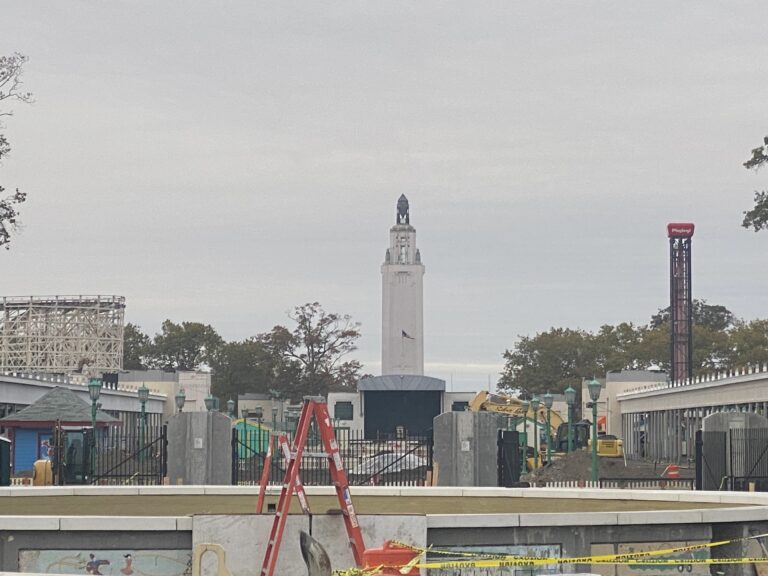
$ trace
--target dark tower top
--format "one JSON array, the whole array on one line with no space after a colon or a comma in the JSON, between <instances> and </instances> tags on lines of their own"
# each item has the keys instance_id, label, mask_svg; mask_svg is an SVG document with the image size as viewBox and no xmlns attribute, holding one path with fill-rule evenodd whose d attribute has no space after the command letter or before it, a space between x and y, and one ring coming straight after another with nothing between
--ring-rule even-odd
<instances>
[{"instance_id":1,"label":"dark tower top","mask_svg":"<svg viewBox=\"0 0 768 576\"><path fill-rule=\"evenodd\" d=\"M404 194L399 197L397 204L397 213L396 224L409 224L409 204L408 200Z\"/></svg>"}]
</instances>

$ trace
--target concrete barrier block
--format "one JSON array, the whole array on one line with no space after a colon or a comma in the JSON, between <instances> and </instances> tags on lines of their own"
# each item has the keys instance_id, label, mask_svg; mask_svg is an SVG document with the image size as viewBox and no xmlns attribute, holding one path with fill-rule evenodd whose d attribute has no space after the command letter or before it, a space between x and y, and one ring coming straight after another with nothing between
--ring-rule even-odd
<instances>
[{"instance_id":1,"label":"concrete barrier block","mask_svg":"<svg viewBox=\"0 0 768 576\"><path fill-rule=\"evenodd\" d=\"M526 513L520 514L520 527L546 526L580 526L617 525L619 522L618 513L612 512L593 512L588 514L580 513L565 513L561 514L555 513Z\"/></svg>"},{"instance_id":2,"label":"concrete barrier block","mask_svg":"<svg viewBox=\"0 0 768 576\"><path fill-rule=\"evenodd\" d=\"M455 528L459 529L472 528L494 528L517 527L521 525L520 514L465 514L461 515L449 514L431 514L426 517L427 526L429 529L440 528Z\"/></svg>"},{"instance_id":3,"label":"concrete barrier block","mask_svg":"<svg viewBox=\"0 0 768 576\"><path fill-rule=\"evenodd\" d=\"M73 494L76 496L124 496L139 495L139 486L79 486L74 488Z\"/></svg>"},{"instance_id":4,"label":"concrete barrier block","mask_svg":"<svg viewBox=\"0 0 768 576\"><path fill-rule=\"evenodd\" d=\"M30 531L38 530L53 531L59 530L60 522L58 517L46 516L0 516L0 530Z\"/></svg>"},{"instance_id":5,"label":"concrete barrier block","mask_svg":"<svg viewBox=\"0 0 768 576\"><path fill-rule=\"evenodd\" d=\"M528 489L518 488L462 488L462 497L523 497L523 492Z\"/></svg>"},{"instance_id":6,"label":"concrete barrier block","mask_svg":"<svg viewBox=\"0 0 768 576\"><path fill-rule=\"evenodd\" d=\"M671 524L702 523L702 515L701 510L675 510L673 511L649 511L619 512L618 517L619 523L624 525L651 524Z\"/></svg>"},{"instance_id":7,"label":"concrete barrier block","mask_svg":"<svg viewBox=\"0 0 768 576\"><path fill-rule=\"evenodd\" d=\"M593 491L589 491L585 489L577 490L559 490L555 488L532 488L528 489L524 489L521 495L525 498L548 498L571 499L592 499L596 497Z\"/></svg>"},{"instance_id":8,"label":"concrete barrier block","mask_svg":"<svg viewBox=\"0 0 768 576\"><path fill-rule=\"evenodd\" d=\"M401 487L398 492L402 496L417 496L440 497L461 497L465 491L460 487Z\"/></svg>"},{"instance_id":9,"label":"concrete barrier block","mask_svg":"<svg viewBox=\"0 0 768 576\"><path fill-rule=\"evenodd\" d=\"M617 491L620 493L611 497L619 499L621 497L621 492L630 492L628 499L638 501L663 501L667 502L671 501L678 502L680 499L680 495L679 491L655 490L633 490L629 491Z\"/></svg>"},{"instance_id":10,"label":"concrete barrier block","mask_svg":"<svg viewBox=\"0 0 768 576\"><path fill-rule=\"evenodd\" d=\"M206 543L221 545L225 549L227 567L233 576L252 576L259 573L261 569L274 515L220 515L193 516L193 546ZM299 544L299 530L309 531L309 518L303 515L289 515L286 519L286 523L275 572L281 576L306 575L306 567L301 556ZM340 536L346 536L342 528ZM204 575L209 573L204 570Z\"/></svg>"},{"instance_id":11,"label":"concrete barrier block","mask_svg":"<svg viewBox=\"0 0 768 576\"><path fill-rule=\"evenodd\" d=\"M332 486L304 486L305 492L308 496L336 496L335 488ZM350 489L353 496L356 494L355 489L358 487L351 487ZM277 487L279 493L281 487Z\"/></svg>"},{"instance_id":12,"label":"concrete barrier block","mask_svg":"<svg viewBox=\"0 0 768 576\"><path fill-rule=\"evenodd\" d=\"M204 486L204 493L207 495L251 495L257 498L260 490L259 486ZM279 494L281 488L276 486L274 492L275 494ZM269 489L265 493L270 494Z\"/></svg>"},{"instance_id":13,"label":"concrete barrier block","mask_svg":"<svg viewBox=\"0 0 768 576\"><path fill-rule=\"evenodd\" d=\"M149 517L127 516L116 517L108 516L88 516L82 517L66 516L60 518L60 531L96 531L105 532L118 530L123 531L176 531L176 517Z\"/></svg>"},{"instance_id":14,"label":"concrete barrier block","mask_svg":"<svg viewBox=\"0 0 768 576\"><path fill-rule=\"evenodd\" d=\"M205 486L201 485L191 485L185 486L145 486L139 487L139 495L161 495L165 496L182 495L201 495L205 493Z\"/></svg>"},{"instance_id":15,"label":"concrete barrier block","mask_svg":"<svg viewBox=\"0 0 768 576\"><path fill-rule=\"evenodd\" d=\"M746 507L731 508L705 509L701 511L702 520L705 522L721 523L726 522L736 522L763 521L768 520L768 508L764 506L744 506Z\"/></svg>"},{"instance_id":16,"label":"concrete barrier block","mask_svg":"<svg viewBox=\"0 0 768 576\"><path fill-rule=\"evenodd\" d=\"M74 489L71 487L12 487L10 490L10 497L19 496L70 496L74 494Z\"/></svg>"},{"instance_id":17,"label":"concrete barrier block","mask_svg":"<svg viewBox=\"0 0 768 576\"><path fill-rule=\"evenodd\" d=\"M350 489L353 496L384 496L388 497L400 495L400 487L382 486L351 486Z\"/></svg>"},{"instance_id":18,"label":"concrete barrier block","mask_svg":"<svg viewBox=\"0 0 768 576\"><path fill-rule=\"evenodd\" d=\"M723 493L712 491L683 491L678 496L680 502L690 502L713 503L721 503L723 499Z\"/></svg>"},{"instance_id":19,"label":"concrete barrier block","mask_svg":"<svg viewBox=\"0 0 768 576\"><path fill-rule=\"evenodd\" d=\"M364 515L358 517L364 542L366 548L375 548L383 546L385 540L394 540L420 547L426 547L427 537L427 526L426 517L422 515ZM343 518L339 515L315 515L312 521L312 535L324 546L332 561L334 570L345 569L355 566L351 548L349 544L343 522Z\"/></svg>"},{"instance_id":20,"label":"concrete barrier block","mask_svg":"<svg viewBox=\"0 0 768 576\"><path fill-rule=\"evenodd\" d=\"M764 493L756 492L729 492L724 495L721 500L721 503L726 504L743 504L764 505L768 504L768 499Z\"/></svg>"}]
</instances>

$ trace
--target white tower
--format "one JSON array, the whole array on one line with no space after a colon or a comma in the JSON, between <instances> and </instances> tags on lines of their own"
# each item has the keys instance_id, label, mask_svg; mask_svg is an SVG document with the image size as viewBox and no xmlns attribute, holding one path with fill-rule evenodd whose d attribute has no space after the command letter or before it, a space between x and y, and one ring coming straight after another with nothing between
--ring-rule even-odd
<instances>
[{"instance_id":1,"label":"white tower","mask_svg":"<svg viewBox=\"0 0 768 576\"><path fill-rule=\"evenodd\" d=\"M423 349L423 278L424 270L419 251L416 247L416 232L409 222L409 204L405 195L401 195L397 203L396 223L390 230L390 246L386 252L385 261L381 268L383 281L382 348L382 375L398 374L423 375L424 370Z\"/></svg>"}]
</instances>

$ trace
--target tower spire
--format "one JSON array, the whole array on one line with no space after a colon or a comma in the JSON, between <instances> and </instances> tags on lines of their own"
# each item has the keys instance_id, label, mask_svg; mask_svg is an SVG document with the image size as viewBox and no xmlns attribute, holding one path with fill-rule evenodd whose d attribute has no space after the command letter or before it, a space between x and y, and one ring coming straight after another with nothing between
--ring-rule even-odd
<instances>
[{"instance_id":1,"label":"tower spire","mask_svg":"<svg viewBox=\"0 0 768 576\"><path fill-rule=\"evenodd\" d=\"M396 224L409 224L409 203L407 197L402 193L397 202L397 209Z\"/></svg>"}]
</instances>

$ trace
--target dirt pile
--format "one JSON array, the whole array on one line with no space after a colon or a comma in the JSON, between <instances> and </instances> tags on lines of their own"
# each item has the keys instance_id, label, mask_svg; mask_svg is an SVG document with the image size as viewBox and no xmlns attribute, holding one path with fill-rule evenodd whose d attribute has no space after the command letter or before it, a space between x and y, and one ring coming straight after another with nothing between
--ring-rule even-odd
<instances>
[{"instance_id":1,"label":"dirt pile","mask_svg":"<svg viewBox=\"0 0 768 576\"><path fill-rule=\"evenodd\" d=\"M552 464L530 473L520 479L530 481L537 480L550 481L591 480L592 452L580 450L553 460ZM600 478L646 479L661 478L667 464L644 460L626 460L618 458L599 457L598 462L598 474ZM693 478L695 471L693 467L683 463L680 467L680 478Z\"/></svg>"}]
</instances>

